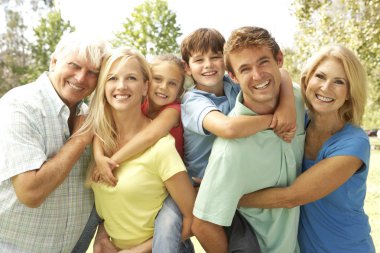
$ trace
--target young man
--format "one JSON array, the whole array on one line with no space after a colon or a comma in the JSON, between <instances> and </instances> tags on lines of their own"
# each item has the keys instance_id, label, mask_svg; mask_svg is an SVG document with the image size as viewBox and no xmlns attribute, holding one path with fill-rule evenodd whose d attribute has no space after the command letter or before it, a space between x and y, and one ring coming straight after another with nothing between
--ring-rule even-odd
<instances>
[{"instance_id":1,"label":"young man","mask_svg":"<svg viewBox=\"0 0 380 253\"><path fill-rule=\"evenodd\" d=\"M69 138L81 125L88 106L81 102L96 88L99 69L106 49L106 42L100 39L74 33L62 38L51 58L50 71L41 75L35 82L15 88L0 98L0 110L2 114L2 122L0 126L0 149L2 156L0 163L0 229L0 252L72 252L88 220L94 204L93 195L90 189L85 188L84 184L89 157L86 147L92 140L92 135L83 135Z\"/></svg>"},{"instance_id":2,"label":"young man","mask_svg":"<svg viewBox=\"0 0 380 253\"><path fill-rule=\"evenodd\" d=\"M297 131L296 136L290 144L281 140L270 128L245 138L230 139L216 138L203 180L196 201L194 211L195 219L193 225L193 232L207 252L227 252L227 239L222 226L230 226L240 199L244 194L272 186L285 186L293 182L300 168L302 160L304 137L304 129L303 125L304 113L302 98L299 91L295 91L295 96L297 116ZM265 29L254 27L244 27L234 31L225 46L225 55L227 68L233 80L240 84L241 90L237 98L235 107L228 116L235 117L242 115L260 115L273 114L279 103L281 75L280 71L283 61L283 56L276 42ZM262 252L298 252L297 235L299 208L266 210L251 208L239 208L238 212L246 219L256 235Z\"/></svg>"}]
</instances>

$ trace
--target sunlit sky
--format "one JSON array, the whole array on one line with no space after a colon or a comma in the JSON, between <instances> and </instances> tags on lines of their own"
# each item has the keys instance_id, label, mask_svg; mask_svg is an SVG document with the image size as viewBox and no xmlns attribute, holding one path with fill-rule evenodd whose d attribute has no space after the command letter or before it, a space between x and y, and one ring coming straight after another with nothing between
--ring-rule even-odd
<instances>
[{"instance_id":1,"label":"sunlit sky","mask_svg":"<svg viewBox=\"0 0 380 253\"><path fill-rule=\"evenodd\" d=\"M241 26L248 25L260 26L269 30L279 43L281 47L291 47L293 44L293 38L296 28L296 20L291 14L291 0L218 0L168 0L169 8L177 14L177 22L180 26L183 34L179 39L196 29L202 27L211 27L217 29L227 38L232 30ZM110 0L106 1L102 0L57 0L62 13L63 18L68 21L79 30L85 30L92 33L98 33L107 38L113 38L113 33L120 30L123 23L137 5L143 3L143 0Z\"/></svg>"}]
</instances>

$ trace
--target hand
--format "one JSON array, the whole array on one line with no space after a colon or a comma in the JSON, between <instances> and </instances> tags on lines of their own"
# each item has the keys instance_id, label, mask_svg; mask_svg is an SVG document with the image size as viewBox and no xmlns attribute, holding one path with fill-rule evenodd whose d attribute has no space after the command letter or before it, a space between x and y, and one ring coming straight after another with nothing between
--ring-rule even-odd
<instances>
[{"instance_id":1,"label":"hand","mask_svg":"<svg viewBox=\"0 0 380 253\"><path fill-rule=\"evenodd\" d=\"M119 167L119 164L118 164L107 156L103 156L97 159L96 160L96 167L94 170L92 174L92 179L94 182L98 182L99 180L111 186L116 186L118 179L114 176L113 171L115 168Z\"/></svg>"},{"instance_id":2,"label":"hand","mask_svg":"<svg viewBox=\"0 0 380 253\"><path fill-rule=\"evenodd\" d=\"M271 123L270 126L276 134L277 135L285 141L289 143L291 142L295 135L296 131L296 121L295 117L292 117L292 114L287 116L290 116L288 117L284 117L280 116L286 114L278 112L276 111L274 115Z\"/></svg>"},{"instance_id":3,"label":"hand","mask_svg":"<svg viewBox=\"0 0 380 253\"><path fill-rule=\"evenodd\" d=\"M98 226L98 230L94 241L93 252L94 253L117 253L118 251L111 241L106 231L105 230L104 225L103 223Z\"/></svg>"},{"instance_id":4,"label":"hand","mask_svg":"<svg viewBox=\"0 0 380 253\"><path fill-rule=\"evenodd\" d=\"M71 132L75 133L82 127L84 122L86 118L86 116L82 115L77 115L79 116L75 116L73 120L73 131ZM75 135L75 138L81 138L81 139L84 143L88 144L92 143L93 137L94 135L92 131L85 131L78 135Z\"/></svg>"}]
</instances>

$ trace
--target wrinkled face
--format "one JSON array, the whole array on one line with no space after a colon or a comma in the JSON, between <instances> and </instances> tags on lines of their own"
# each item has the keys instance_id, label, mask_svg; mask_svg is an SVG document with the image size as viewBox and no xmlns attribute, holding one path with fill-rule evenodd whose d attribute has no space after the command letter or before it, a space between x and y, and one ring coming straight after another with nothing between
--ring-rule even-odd
<instances>
[{"instance_id":1,"label":"wrinkled face","mask_svg":"<svg viewBox=\"0 0 380 253\"><path fill-rule=\"evenodd\" d=\"M140 109L141 105L142 97L146 95L147 91L148 81L144 81L144 77L141 69L140 64L137 60L133 58L123 62L122 64L120 60L114 62L109 72L105 86L105 94L107 102L111 105L112 111L117 112Z\"/></svg>"},{"instance_id":2,"label":"wrinkled face","mask_svg":"<svg viewBox=\"0 0 380 253\"><path fill-rule=\"evenodd\" d=\"M281 78L279 69L282 65L282 55L280 52L276 60L274 58L272 52L268 47L261 47L259 48L248 48L230 54L230 62L235 74L232 78L239 83L242 91L243 92L244 104L248 107L259 113L263 113L260 108L269 108L276 109L278 97L279 95L280 83ZM266 110L265 113L269 113Z\"/></svg>"},{"instance_id":3,"label":"wrinkled face","mask_svg":"<svg viewBox=\"0 0 380 253\"><path fill-rule=\"evenodd\" d=\"M75 107L77 103L92 93L96 87L99 70L90 64L84 59L79 58L75 52L71 52L64 55L60 55L56 56L51 60L49 77L56 91L66 105L70 108Z\"/></svg>"},{"instance_id":4,"label":"wrinkled face","mask_svg":"<svg viewBox=\"0 0 380 253\"><path fill-rule=\"evenodd\" d=\"M222 52L214 53L210 50L206 54L194 53L189 59L188 74L192 76L196 84L205 86L209 87L218 86L223 83L223 77L225 73L225 67L224 60Z\"/></svg>"},{"instance_id":5,"label":"wrinkled face","mask_svg":"<svg viewBox=\"0 0 380 253\"><path fill-rule=\"evenodd\" d=\"M160 108L165 105L169 104L173 102L178 98L180 93L182 90L184 75L183 71L175 64L167 61L164 61L152 67L152 73L153 77L148 92L149 101L150 106Z\"/></svg>"},{"instance_id":6,"label":"wrinkled face","mask_svg":"<svg viewBox=\"0 0 380 253\"><path fill-rule=\"evenodd\" d=\"M305 92L306 98L312 107L315 113L322 114L338 114L338 109L341 108L349 96L348 93L349 85L347 76L341 63L335 58L331 57L322 61L318 66L315 71L312 75L307 84L305 84L306 88Z\"/></svg>"}]
</instances>

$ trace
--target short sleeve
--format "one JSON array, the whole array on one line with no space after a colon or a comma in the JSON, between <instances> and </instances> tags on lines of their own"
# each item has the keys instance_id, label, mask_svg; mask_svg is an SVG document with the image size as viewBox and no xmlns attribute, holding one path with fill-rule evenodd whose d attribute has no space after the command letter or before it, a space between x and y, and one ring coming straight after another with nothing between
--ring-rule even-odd
<instances>
[{"instance_id":1,"label":"short sleeve","mask_svg":"<svg viewBox=\"0 0 380 253\"><path fill-rule=\"evenodd\" d=\"M196 200L193 213L197 218L216 224L223 226L230 226L237 208L238 202L244 191L245 186L240 177L239 172L233 168L240 168L238 156L234 155L228 144L224 143L225 144L218 143L217 152L214 152L216 145L214 145L205 174L202 181Z\"/></svg>"},{"instance_id":2,"label":"short sleeve","mask_svg":"<svg viewBox=\"0 0 380 253\"><path fill-rule=\"evenodd\" d=\"M175 145L175 140L171 135L167 135L159 140L154 147L155 151L155 165L160 176L164 182L177 173L182 171L186 171L185 166L180 156L176 150Z\"/></svg>"},{"instance_id":3,"label":"short sleeve","mask_svg":"<svg viewBox=\"0 0 380 253\"><path fill-rule=\"evenodd\" d=\"M217 107L210 99L203 95L195 93L189 90L184 96L182 101L181 110L181 115L182 123L184 128L201 135L209 135L209 133L204 131L203 126L203 121L206 115L210 112L215 110L220 111Z\"/></svg>"},{"instance_id":4,"label":"short sleeve","mask_svg":"<svg viewBox=\"0 0 380 253\"><path fill-rule=\"evenodd\" d=\"M37 120L40 116L28 108L27 105L18 105L10 103L6 104L3 100L0 108L2 115L2 122L0 125L0 151L2 155L2 158L0 162L0 182L27 171L39 168L47 159L44 149L44 139L41 133L43 127L38 124Z\"/></svg>"},{"instance_id":5,"label":"short sleeve","mask_svg":"<svg viewBox=\"0 0 380 253\"><path fill-rule=\"evenodd\" d=\"M368 138L362 129L350 126L345 129L344 132L332 139L327 147L323 153L323 158L327 158L337 156L353 156L363 161L363 165L361 169L362 170L368 169L369 164L370 150L370 144Z\"/></svg>"}]
</instances>

